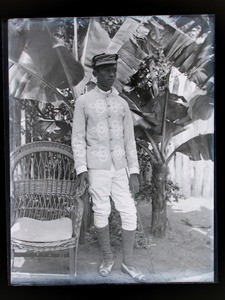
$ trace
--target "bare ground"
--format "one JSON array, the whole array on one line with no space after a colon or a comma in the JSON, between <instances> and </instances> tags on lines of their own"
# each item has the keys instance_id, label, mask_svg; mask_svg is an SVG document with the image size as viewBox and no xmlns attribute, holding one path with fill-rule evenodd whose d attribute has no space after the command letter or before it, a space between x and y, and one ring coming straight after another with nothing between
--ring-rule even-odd
<instances>
[{"instance_id":1,"label":"bare ground","mask_svg":"<svg viewBox=\"0 0 225 300\"><path fill-rule=\"evenodd\" d=\"M155 238L149 234L150 228L151 205L145 201L138 204L138 210L148 244L148 248L135 248L134 254L134 263L142 270L146 277L144 284L159 283L201 282L214 282L214 220L213 199L189 198L168 204L167 213L168 220L166 237L162 239ZM71 284L68 276L68 258L64 256L58 257L16 257L11 279L12 285L67 285ZM115 249L115 264L112 272L109 277L102 277L98 275L98 269L101 259L100 250L98 242L90 244L80 245L78 252L77 275L73 284L76 285L93 284L136 284L130 277L122 272L120 268L122 259L121 248Z\"/></svg>"}]
</instances>

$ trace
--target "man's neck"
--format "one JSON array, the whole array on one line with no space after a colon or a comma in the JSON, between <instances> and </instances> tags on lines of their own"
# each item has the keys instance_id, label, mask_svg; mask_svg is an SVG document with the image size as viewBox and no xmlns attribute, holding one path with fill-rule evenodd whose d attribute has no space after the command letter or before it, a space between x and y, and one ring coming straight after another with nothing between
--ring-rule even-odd
<instances>
[{"instance_id":1,"label":"man's neck","mask_svg":"<svg viewBox=\"0 0 225 300\"><path fill-rule=\"evenodd\" d=\"M112 86L109 88L103 85L102 85L98 82L97 81L97 85L99 89L105 92L111 91L112 90Z\"/></svg>"},{"instance_id":2,"label":"man's neck","mask_svg":"<svg viewBox=\"0 0 225 300\"><path fill-rule=\"evenodd\" d=\"M112 86L111 88L106 90L101 87L100 88L97 84L97 87L100 91L104 93L108 93L112 92Z\"/></svg>"}]
</instances>

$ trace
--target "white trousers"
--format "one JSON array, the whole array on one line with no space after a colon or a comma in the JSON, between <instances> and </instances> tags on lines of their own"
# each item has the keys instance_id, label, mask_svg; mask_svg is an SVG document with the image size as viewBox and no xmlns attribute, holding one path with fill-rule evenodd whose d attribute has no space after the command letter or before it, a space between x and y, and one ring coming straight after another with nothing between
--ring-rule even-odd
<instances>
[{"instance_id":1,"label":"white trousers","mask_svg":"<svg viewBox=\"0 0 225 300\"><path fill-rule=\"evenodd\" d=\"M116 210L120 213L122 228L126 230L135 230L137 226L137 213L135 204L130 192L128 176L125 168L119 169L121 170L116 170L113 163L110 170L101 170L89 169L89 191L92 197L94 216L94 225L98 228L102 228L108 225L108 220L111 210L110 195L114 203Z\"/></svg>"}]
</instances>

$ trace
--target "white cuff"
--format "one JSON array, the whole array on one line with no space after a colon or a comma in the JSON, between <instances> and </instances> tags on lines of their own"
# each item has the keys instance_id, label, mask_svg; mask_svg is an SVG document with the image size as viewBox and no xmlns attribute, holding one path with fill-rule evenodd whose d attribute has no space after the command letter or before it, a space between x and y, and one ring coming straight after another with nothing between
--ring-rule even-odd
<instances>
[{"instance_id":1,"label":"white cuff","mask_svg":"<svg viewBox=\"0 0 225 300\"><path fill-rule=\"evenodd\" d=\"M79 175L79 174L84 172L88 170L87 169L86 165L84 165L77 167L76 170L77 175Z\"/></svg>"},{"instance_id":2,"label":"white cuff","mask_svg":"<svg viewBox=\"0 0 225 300\"><path fill-rule=\"evenodd\" d=\"M139 168L137 167L131 167L129 170L130 174L139 174Z\"/></svg>"}]
</instances>

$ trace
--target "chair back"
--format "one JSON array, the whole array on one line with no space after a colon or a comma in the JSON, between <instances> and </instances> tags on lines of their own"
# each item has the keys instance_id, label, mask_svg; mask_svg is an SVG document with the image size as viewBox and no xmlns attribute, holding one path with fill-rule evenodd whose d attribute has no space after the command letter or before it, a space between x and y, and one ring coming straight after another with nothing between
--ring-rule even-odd
<instances>
[{"instance_id":1,"label":"chair back","mask_svg":"<svg viewBox=\"0 0 225 300\"><path fill-rule=\"evenodd\" d=\"M35 142L23 145L12 152L10 158L10 181L11 197L12 201L11 206L11 214L13 211L13 224L18 218L25 217L29 217L41 220L51 220L63 217L70 217L75 205L74 198L75 191L78 185L76 173L74 167L74 163L72 149L70 146L55 142L42 141Z\"/></svg>"}]
</instances>

